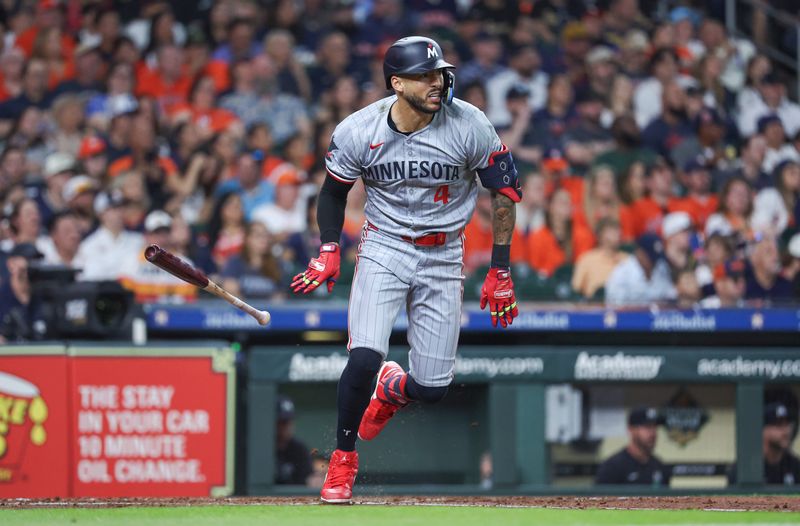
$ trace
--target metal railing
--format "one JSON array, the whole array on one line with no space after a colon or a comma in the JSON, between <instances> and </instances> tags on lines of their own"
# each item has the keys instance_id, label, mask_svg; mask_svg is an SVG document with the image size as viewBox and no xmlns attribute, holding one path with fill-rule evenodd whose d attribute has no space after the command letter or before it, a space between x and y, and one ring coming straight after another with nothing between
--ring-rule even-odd
<instances>
[{"instance_id":1,"label":"metal railing","mask_svg":"<svg viewBox=\"0 0 800 526\"><path fill-rule=\"evenodd\" d=\"M788 16L786 12L778 10L761 0L726 0L726 17L725 24L730 35L741 36L751 39L761 52L774 61L794 71L795 81L795 98L800 101L800 18ZM788 28L794 28L796 33L795 44L796 48L794 58L777 48L756 41L753 35L749 34L737 26L737 4L747 4L755 11L759 11L766 15L769 20Z\"/></svg>"}]
</instances>

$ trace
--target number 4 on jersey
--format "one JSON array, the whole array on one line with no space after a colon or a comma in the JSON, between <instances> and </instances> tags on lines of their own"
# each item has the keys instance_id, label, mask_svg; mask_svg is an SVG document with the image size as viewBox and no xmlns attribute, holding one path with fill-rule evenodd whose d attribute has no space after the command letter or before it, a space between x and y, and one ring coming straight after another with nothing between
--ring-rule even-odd
<instances>
[{"instance_id":1,"label":"number 4 on jersey","mask_svg":"<svg viewBox=\"0 0 800 526\"><path fill-rule=\"evenodd\" d=\"M447 204L449 200L449 185L442 185L437 188L434 197L434 202L442 202L443 204Z\"/></svg>"}]
</instances>

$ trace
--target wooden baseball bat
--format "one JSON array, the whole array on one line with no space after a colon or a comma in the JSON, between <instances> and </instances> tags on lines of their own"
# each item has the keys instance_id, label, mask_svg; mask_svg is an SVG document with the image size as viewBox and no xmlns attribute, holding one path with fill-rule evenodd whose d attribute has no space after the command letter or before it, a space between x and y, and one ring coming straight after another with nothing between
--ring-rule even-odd
<instances>
[{"instance_id":1,"label":"wooden baseball bat","mask_svg":"<svg viewBox=\"0 0 800 526\"><path fill-rule=\"evenodd\" d=\"M157 245L153 244L147 247L144 254L146 259L153 264L184 281L209 292L223 299L256 319L260 325L265 326L270 322L271 316L269 312L256 309L236 296L232 294L211 280L200 270L190 265Z\"/></svg>"}]
</instances>

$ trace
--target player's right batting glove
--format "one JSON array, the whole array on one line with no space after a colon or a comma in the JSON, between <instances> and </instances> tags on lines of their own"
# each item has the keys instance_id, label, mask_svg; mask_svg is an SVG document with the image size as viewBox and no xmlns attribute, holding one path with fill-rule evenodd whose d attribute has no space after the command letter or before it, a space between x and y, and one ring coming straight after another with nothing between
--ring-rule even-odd
<instances>
[{"instance_id":1,"label":"player's right batting glove","mask_svg":"<svg viewBox=\"0 0 800 526\"><path fill-rule=\"evenodd\" d=\"M325 243L320 248L320 256L311 260L305 272L295 275L290 286L295 293L302 292L306 294L313 291L323 282L327 282L328 293L331 292L337 279L340 277L340 250L338 244L334 243Z\"/></svg>"},{"instance_id":2,"label":"player's right batting glove","mask_svg":"<svg viewBox=\"0 0 800 526\"><path fill-rule=\"evenodd\" d=\"M494 267L489 269L482 288L481 293L480 308L483 310L488 303L490 309L490 313L493 327L496 327L499 322L504 328L513 323L513 318L518 316L517 302L515 296L513 288L513 282L508 268L498 268Z\"/></svg>"}]
</instances>

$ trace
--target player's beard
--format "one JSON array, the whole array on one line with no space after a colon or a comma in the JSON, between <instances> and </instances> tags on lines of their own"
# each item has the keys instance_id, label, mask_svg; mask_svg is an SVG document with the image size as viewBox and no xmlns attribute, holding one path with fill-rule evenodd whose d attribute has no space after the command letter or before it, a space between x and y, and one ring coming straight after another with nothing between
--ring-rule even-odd
<instances>
[{"instance_id":1,"label":"player's beard","mask_svg":"<svg viewBox=\"0 0 800 526\"><path fill-rule=\"evenodd\" d=\"M426 99L417 96L412 94L404 95L405 100L409 103L410 106L419 112L432 115L441 109L441 98L438 106L434 109L432 109L426 105Z\"/></svg>"}]
</instances>

